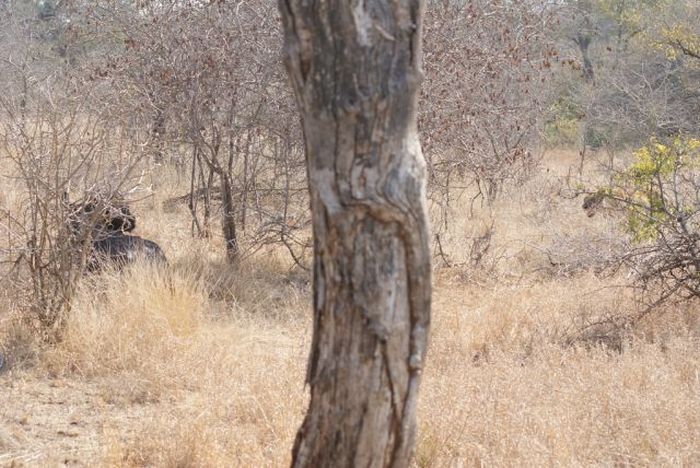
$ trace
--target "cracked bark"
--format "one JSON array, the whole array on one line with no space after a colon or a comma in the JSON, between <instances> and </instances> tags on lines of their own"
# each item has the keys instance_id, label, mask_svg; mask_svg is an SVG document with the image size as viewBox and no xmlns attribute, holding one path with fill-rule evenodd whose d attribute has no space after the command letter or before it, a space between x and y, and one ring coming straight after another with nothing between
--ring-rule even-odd
<instances>
[{"instance_id":1,"label":"cracked bark","mask_svg":"<svg viewBox=\"0 0 700 468\"><path fill-rule=\"evenodd\" d=\"M293 466L408 466L413 451L417 394L425 353L430 317L430 253L425 191L425 163L417 137L416 106L422 73L421 58L422 0L373 0L342 2L337 0L279 0L285 36L285 60L300 111L305 138L314 235L314 331L307 372L311 396L307 415L298 433L293 450Z\"/></svg>"}]
</instances>

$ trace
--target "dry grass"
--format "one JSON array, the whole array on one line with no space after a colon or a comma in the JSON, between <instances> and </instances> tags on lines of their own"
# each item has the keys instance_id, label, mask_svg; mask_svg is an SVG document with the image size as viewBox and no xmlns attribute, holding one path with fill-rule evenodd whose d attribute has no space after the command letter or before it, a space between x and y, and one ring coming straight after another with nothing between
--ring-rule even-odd
<instances>
[{"instance_id":1,"label":"dry grass","mask_svg":"<svg viewBox=\"0 0 700 468\"><path fill-rule=\"evenodd\" d=\"M564 465L667 466L694 466L700 461L697 441L700 436L700 418L698 414L697 343L681 339L668 342L664 350L654 344L636 343L622 355L612 355L604 349L562 349L555 347L540 352L536 358L524 361L520 357L502 353L493 356L487 364L476 366L468 361L434 362L426 377L422 395L423 405L417 463L422 466L447 466L461 460L465 466L484 465L534 466ZM439 352L437 343L432 352Z\"/></svg>"},{"instance_id":2,"label":"dry grass","mask_svg":"<svg viewBox=\"0 0 700 468\"><path fill-rule=\"evenodd\" d=\"M700 461L700 413L698 409L699 371L697 308L671 311L655 323L647 323L631 331L621 353L596 343L565 347L560 343L584 317L595 318L608 310L634 306L614 289L599 289L601 285L590 277L551 281L529 287L470 288L460 294L452 287L438 288L429 364L423 385L420 439L416 462L422 466L453 466L458 462L465 466L496 465L524 466L573 465L652 465L691 466ZM657 334L661 329L674 331L664 336Z\"/></svg>"},{"instance_id":3,"label":"dry grass","mask_svg":"<svg viewBox=\"0 0 700 468\"><path fill-rule=\"evenodd\" d=\"M136 205L142 220L138 233L158 241L169 255L172 268L168 274L140 266L122 274L110 273L83 283L67 323L63 342L47 349L8 315L0 315L1 351L19 363L0 376L0 421L0 465L15 463L33 466L72 464L96 466L281 466L288 463L294 435L304 413L307 396L303 383L310 324L310 291L306 276L296 271L282 253L266 250L234 270L222 261L218 241L192 240L187 231L163 228L187 225L187 212L162 213L158 199ZM420 403L416 466L546 465L697 466L700 462L700 321L696 304L670 309L625 330L597 328L588 325L636 311L635 297L615 286L615 280L600 278L582 268L563 271L551 267L550 257L559 235L590 237L611 230L611 220L586 218L577 201L558 198L559 176L574 157L560 154L533 183L475 214L476 220L496 219L489 276L470 270L443 270L436 275L433 331ZM456 211L448 247L456 253L478 224ZM577 249L558 253L561 261L574 262Z\"/></svg>"}]
</instances>

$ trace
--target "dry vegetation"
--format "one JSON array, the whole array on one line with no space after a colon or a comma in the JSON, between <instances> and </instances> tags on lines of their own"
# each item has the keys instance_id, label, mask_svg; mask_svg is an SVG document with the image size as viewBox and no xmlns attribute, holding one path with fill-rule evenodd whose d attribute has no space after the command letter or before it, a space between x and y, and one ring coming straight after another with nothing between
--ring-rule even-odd
<instances>
[{"instance_id":1,"label":"dry vegetation","mask_svg":"<svg viewBox=\"0 0 700 468\"><path fill-rule=\"evenodd\" d=\"M468 222L469 196L455 203L451 234L442 244L454 262L469 261L456 255L479 233L468 226L497 226L481 263L492 266L488 276L468 267L436 270L434 324L420 406L416 466L541 465L692 466L700 464L700 353L700 324L695 303L666 308L624 329L605 327L606 319L632 313L639 308L634 296L615 278L603 278L579 265L580 249L554 249L561 239L605 238L614 220L603 216L588 219L577 201L560 196L567 168L578 163L574 153L545 154L542 169L522 188L508 192L491 207L476 205L472 220ZM13 300L4 297L0 324L4 355L12 364L0 377L0 465L173 466L280 466L288 463L293 438L305 410L304 370L310 338L310 288L305 274L297 269L282 248L260 251L235 270L227 264L219 239L192 239L186 229L169 229L169 225L187 226L187 208L164 214L159 202L180 191L173 176L163 167L163 189L155 196L133 206L142 221L138 234L158 240L171 259L168 273L139 265L123 274L108 273L81 281L61 343L49 347L39 341L13 315ZM11 200L16 194L3 190L3 200ZM559 254L555 267L548 250Z\"/></svg>"},{"instance_id":2,"label":"dry vegetation","mask_svg":"<svg viewBox=\"0 0 700 468\"><path fill-rule=\"evenodd\" d=\"M308 391L303 382L311 336L311 237L302 134L280 57L281 36L274 2L0 0L0 89L0 143L0 466L288 466L294 438L306 410ZM563 2L476 0L467 2L427 2L424 81L419 120L423 148L429 165L429 197L433 225L434 305L428 360L421 389L415 466L700 466L700 176L700 89L700 9L694 1L567 0ZM157 242L169 257L167 269L137 263L125 271L87 275L65 233L70 201L99 188L126 195L138 222L135 234ZM595 217L582 208L582 195L600 195ZM675 143L693 151L670 151Z\"/></svg>"}]
</instances>

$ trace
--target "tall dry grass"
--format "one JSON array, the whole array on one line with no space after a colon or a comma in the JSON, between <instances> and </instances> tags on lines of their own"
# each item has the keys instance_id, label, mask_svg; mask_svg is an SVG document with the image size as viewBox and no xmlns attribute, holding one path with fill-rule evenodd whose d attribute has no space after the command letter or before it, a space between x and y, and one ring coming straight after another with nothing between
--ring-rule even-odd
<instances>
[{"instance_id":1,"label":"tall dry grass","mask_svg":"<svg viewBox=\"0 0 700 468\"><path fill-rule=\"evenodd\" d=\"M621 286L625 277L607 278L587 270L580 248L562 249L558 241L589 243L604 250L595 234L612 232L614 220L606 218L587 219L577 201L559 197L560 169L573 158L560 157L525 187L467 218L464 200L457 203L447 248L456 253L473 234L478 220L496 220L488 275L479 274L478 267L436 271L432 334L420 401L416 466L590 466L697 466L700 462L700 324L697 304L667 308L623 329L598 325L638 310L637 298ZM263 251L234 268L225 264L218 240L191 240L187 231L170 226L186 226L187 212L164 213L158 200L137 205L140 234L160 242L169 256L171 267L167 273L141 265L122 273L111 272L83 282L67 322L63 341L49 348L35 342L12 320L2 322L0 337L33 358L0 377L0 392L9 403L0 413L0 465L33 453L30 465L55 465L70 452L82 464L104 466L283 466L289 463L291 445L308 401L303 382L310 332L310 288L307 280L280 251ZM71 414L83 432L67 441L54 432L34 430L33 397L59 391L71 402ZM65 406L40 405L42 427L62 427ZM551 253L562 263L575 266L564 271L551 265Z\"/></svg>"},{"instance_id":2,"label":"tall dry grass","mask_svg":"<svg viewBox=\"0 0 700 468\"><path fill-rule=\"evenodd\" d=\"M564 346L565 339L584 317L597 317L607 309L635 308L633 300L619 295L619 289L601 289L600 281L585 277L566 280L554 280L528 287L467 288L463 291L438 289L431 348L421 398L421 426L416 463L420 466L473 466L489 465L526 466L638 465L691 466L700 461L700 410L698 406L700 365L697 312L695 307L672 310L629 331L620 350L596 341Z\"/></svg>"}]
</instances>

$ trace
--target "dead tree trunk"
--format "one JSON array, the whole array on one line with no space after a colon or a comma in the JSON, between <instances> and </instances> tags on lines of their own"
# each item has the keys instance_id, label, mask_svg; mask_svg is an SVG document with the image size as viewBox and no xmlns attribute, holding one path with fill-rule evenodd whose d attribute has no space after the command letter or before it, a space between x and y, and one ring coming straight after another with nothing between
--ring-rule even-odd
<instances>
[{"instance_id":1,"label":"dead tree trunk","mask_svg":"<svg viewBox=\"0 0 700 468\"><path fill-rule=\"evenodd\" d=\"M233 190L229 174L231 173L220 173L222 204L222 228L225 242L227 257L230 262L235 262L238 257L238 243L236 233L236 227Z\"/></svg>"},{"instance_id":2,"label":"dead tree trunk","mask_svg":"<svg viewBox=\"0 0 700 468\"><path fill-rule=\"evenodd\" d=\"M421 56L422 0L325 1L318 4L295 0L279 0L286 40L285 59L301 114L305 138L314 235L314 334L306 377L311 391L310 405L293 450L293 467L355 466L408 466L414 443L416 402L430 319L430 272L429 236L425 196L425 163L417 136L416 119L417 96L422 75Z\"/></svg>"},{"instance_id":3,"label":"dead tree trunk","mask_svg":"<svg viewBox=\"0 0 700 468\"><path fill-rule=\"evenodd\" d=\"M588 34L579 33L575 38L574 41L579 48L582 58L582 66L583 76L585 81L589 83L593 81L594 77L594 73L592 61L591 61L589 52L589 48L591 41L591 36Z\"/></svg>"}]
</instances>

